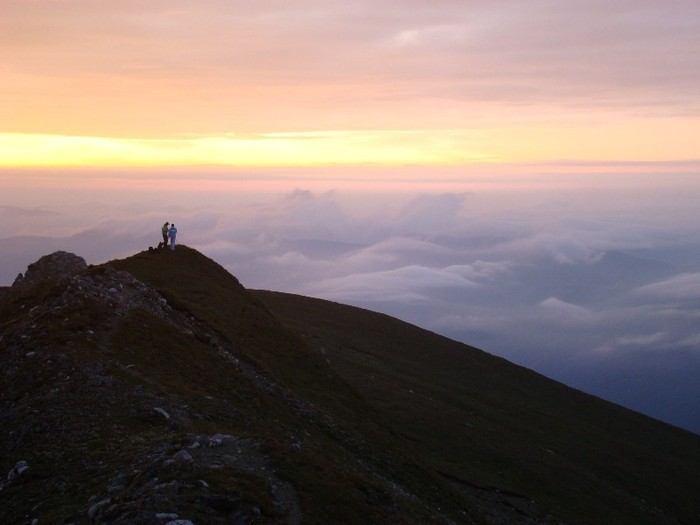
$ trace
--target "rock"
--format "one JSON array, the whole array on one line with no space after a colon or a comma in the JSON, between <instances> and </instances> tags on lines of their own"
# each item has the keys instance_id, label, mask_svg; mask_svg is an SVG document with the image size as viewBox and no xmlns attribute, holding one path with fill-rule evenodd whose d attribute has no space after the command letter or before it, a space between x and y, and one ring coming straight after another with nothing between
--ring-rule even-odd
<instances>
[{"instance_id":1,"label":"rock","mask_svg":"<svg viewBox=\"0 0 700 525\"><path fill-rule=\"evenodd\" d=\"M22 286L35 284L46 280L58 278L68 275L87 268L87 264L85 259L69 252L62 251L58 251L42 257L37 261L29 265L24 275L20 273L15 280L12 286Z\"/></svg>"},{"instance_id":2,"label":"rock","mask_svg":"<svg viewBox=\"0 0 700 525\"><path fill-rule=\"evenodd\" d=\"M112 500L109 498L101 500L96 503L90 507L87 513L88 517L92 519L105 507L110 504Z\"/></svg>"},{"instance_id":3,"label":"rock","mask_svg":"<svg viewBox=\"0 0 700 525\"><path fill-rule=\"evenodd\" d=\"M24 476L29 469L28 463L24 460L19 460L15 465L8 473L7 478L8 484L15 482L19 480Z\"/></svg>"},{"instance_id":4,"label":"rock","mask_svg":"<svg viewBox=\"0 0 700 525\"><path fill-rule=\"evenodd\" d=\"M195 461L190 453L184 450L181 450L173 456L173 460L178 463L183 464L187 464L194 465Z\"/></svg>"},{"instance_id":5,"label":"rock","mask_svg":"<svg viewBox=\"0 0 700 525\"><path fill-rule=\"evenodd\" d=\"M233 440L234 436L226 434L217 433L209 438L207 443L209 447L218 447L223 445L226 440Z\"/></svg>"},{"instance_id":6,"label":"rock","mask_svg":"<svg viewBox=\"0 0 700 525\"><path fill-rule=\"evenodd\" d=\"M170 416L168 412L167 412L163 409L158 407L154 407L156 408L153 408L153 411L163 416L166 420L170 420Z\"/></svg>"},{"instance_id":7,"label":"rock","mask_svg":"<svg viewBox=\"0 0 700 525\"><path fill-rule=\"evenodd\" d=\"M116 484L109 486L107 489L108 494L113 494L123 492L126 490L126 486L122 484Z\"/></svg>"},{"instance_id":8,"label":"rock","mask_svg":"<svg viewBox=\"0 0 700 525\"><path fill-rule=\"evenodd\" d=\"M178 514L174 513L156 513L155 516L157 519L161 519L176 520L179 518Z\"/></svg>"}]
</instances>

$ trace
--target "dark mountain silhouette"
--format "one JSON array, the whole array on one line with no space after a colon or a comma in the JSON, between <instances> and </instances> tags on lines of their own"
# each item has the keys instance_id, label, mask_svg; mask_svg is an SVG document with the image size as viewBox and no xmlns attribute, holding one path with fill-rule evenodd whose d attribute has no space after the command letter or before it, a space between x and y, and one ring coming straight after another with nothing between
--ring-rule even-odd
<instances>
[{"instance_id":1,"label":"dark mountain silhouette","mask_svg":"<svg viewBox=\"0 0 700 525\"><path fill-rule=\"evenodd\" d=\"M311 298L245 288L220 265L184 245L173 251L150 251L89 268L81 258L61 251L41 259L0 296L0 475L0 523L208 523L583 524L690 524L700 522L697 475L700 470L700 437L572 389L494 356L378 313Z\"/></svg>"}]
</instances>

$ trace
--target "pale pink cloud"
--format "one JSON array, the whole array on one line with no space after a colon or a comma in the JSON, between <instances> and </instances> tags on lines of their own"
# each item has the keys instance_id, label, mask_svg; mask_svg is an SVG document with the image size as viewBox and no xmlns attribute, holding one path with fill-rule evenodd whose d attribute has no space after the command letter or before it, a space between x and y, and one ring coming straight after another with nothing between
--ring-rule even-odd
<instances>
[{"instance_id":1,"label":"pale pink cloud","mask_svg":"<svg viewBox=\"0 0 700 525\"><path fill-rule=\"evenodd\" d=\"M0 19L0 62L5 80L0 92L7 104L4 130L112 134L158 134L331 129L471 127L570 113L631 111L636 114L698 116L700 110L695 90L700 80L700 4L693 1L655 1L613 2L574 0L565 3L540 0L525 2L446 1L434 2L255 2L202 0L100 2L87 0L43 1L5 0Z\"/></svg>"}]
</instances>

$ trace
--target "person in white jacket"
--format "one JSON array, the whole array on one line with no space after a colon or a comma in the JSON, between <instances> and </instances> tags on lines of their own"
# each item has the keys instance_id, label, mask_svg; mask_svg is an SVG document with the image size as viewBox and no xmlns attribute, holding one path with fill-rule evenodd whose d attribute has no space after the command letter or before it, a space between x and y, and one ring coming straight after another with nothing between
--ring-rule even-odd
<instances>
[{"instance_id":1,"label":"person in white jacket","mask_svg":"<svg viewBox=\"0 0 700 525\"><path fill-rule=\"evenodd\" d=\"M170 227L168 231L168 235L170 240L170 249L174 251L176 244L176 240L177 230L173 222Z\"/></svg>"}]
</instances>

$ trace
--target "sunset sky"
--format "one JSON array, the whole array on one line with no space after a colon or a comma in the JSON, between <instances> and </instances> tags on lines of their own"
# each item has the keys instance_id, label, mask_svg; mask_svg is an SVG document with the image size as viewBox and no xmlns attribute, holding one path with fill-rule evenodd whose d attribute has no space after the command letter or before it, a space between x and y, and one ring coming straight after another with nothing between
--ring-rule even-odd
<instances>
[{"instance_id":1,"label":"sunset sky","mask_svg":"<svg viewBox=\"0 0 700 525\"><path fill-rule=\"evenodd\" d=\"M0 1L0 166L173 166L190 165L259 166L398 165L457 166L478 163L574 161L671 161L697 159L700 143L700 4L695 0L564 0L490 1L479 0L333 1L139 0L4 0Z\"/></svg>"}]
</instances>

